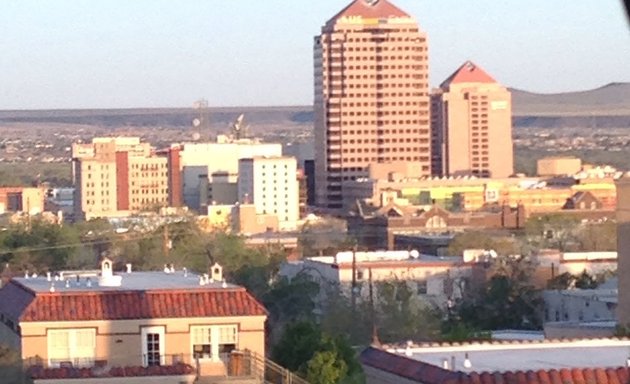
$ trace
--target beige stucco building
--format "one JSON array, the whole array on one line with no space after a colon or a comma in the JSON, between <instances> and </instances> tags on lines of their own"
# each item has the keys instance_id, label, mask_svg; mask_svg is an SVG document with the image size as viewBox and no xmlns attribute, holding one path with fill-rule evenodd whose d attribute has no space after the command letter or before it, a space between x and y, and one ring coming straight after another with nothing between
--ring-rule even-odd
<instances>
[{"instance_id":1,"label":"beige stucco building","mask_svg":"<svg viewBox=\"0 0 630 384\"><path fill-rule=\"evenodd\" d=\"M630 178L623 178L616 181L617 193L617 210L616 214L617 224L617 251L618 255L617 260L618 265L617 269L618 283L618 295L617 320L620 325L625 326L630 326Z\"/></svg>"},{"instance_id":2,"label":"beige stucco building","mask_svg":"<svg viewBox=\"0 0 630 384\"><path fill-rule=\"evenodd\" d=\"M173 366L179 364L186 364L195 368L203 376L226 375L232 350L250 350L264 358L264 325L267 311L244 288L224 283L220 266L215 264L207 276L198 276L183 270L176 271L165 268L165 272L134 272L113 273L111 260L104 259L100 271L69 272L56 274L54 278L46 276L15 278L6 283L0 291L0 341L17 349L28 365L45 368L65 367L70 368L84 367L110 369L110 374L115 375L115 369L129 367Z\"/></svg>"},{"instance_id":3,"label":"beige stucco building","mask_svg":"<svg viewBox=\"0 0 630 384\"><path fill-rule=\"evenodd\" d=\"M431 94L432 158L433 174L450 176L469 175L497 178L510 177L513 173L513 157L511 99L511 93L471 61L467 61L448 78Z\"/></svg>"},{"instance_id":4,"label":"beige stucco building","mask_svg":"<svg viewBox=\"0 0 630 384\"><path fill-rule=\"evenodd\" d=\"M558 175L563 176L576 174L582 170L582 163L581 159L574 157L569 157L556 156L552 157L546 157L537 160L537 176L554 176Z\"/></svg>"},{"instance_id":5,"label":"beige stucco building","mask_svg":"<svg viewBox=\"0 0 630 384\"><path fill-rule=\"evenodd\" d=\"M407 171L416 177L430 174L430 129L428 83L428 59L426 35L412 17L386 0L355 0L325 23L314 42L314 114L315 158L315 198L318 205L334 209L341 208L343 192L342 181L365 177L370 163L393 164L411 164Z\"/></svg>"},{"instance_id":6,"label":"beige stucco building","mask_svg":"<svg viewBox=\"0 0 630 384\"><path fill-rule=\"evenodd\" d=\"M150 143L141 143L139 137L109 137L105 138L94 138L90 144L76 143L72 145L73 177L75 188L74 212L77 217L87 219L98 217L123 216L133 212L152 209L169 205L169 174L168 157L155 155Z\"/></svg>"}]
</instances>

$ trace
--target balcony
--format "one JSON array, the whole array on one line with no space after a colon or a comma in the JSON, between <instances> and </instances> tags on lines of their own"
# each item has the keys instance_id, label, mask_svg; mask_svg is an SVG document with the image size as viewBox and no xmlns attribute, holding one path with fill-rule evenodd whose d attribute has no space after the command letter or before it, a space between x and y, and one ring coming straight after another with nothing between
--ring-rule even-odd
<instances>
[{"instance_id":1,"label":"balcony","mask_svg":"<svg viewBox=\"0 0 630 384\"><path fill-rule=\"evenodd\" d=\"M263 382L282 384L308 384L308 382L270 360L251 351L246 350L220 354L219 361L213 363L225 365L221 374L203 374L203 362L191 355L179 354L154 356L156 364L141 366L137 365L121 366L111 366L106 359L82 358L46 361L38 357L26 359L23 362L26 371L33 380L45 380L47 384L86 383L101 383L107 379L120 383L124 380L138 384L148 384L158 381L162 383L212 383L218 380L226 383L231 382L240 384L246 382L256 383ZM137 356L136 361L148 361L148 356Z\"/></svg>"}]
</instances>

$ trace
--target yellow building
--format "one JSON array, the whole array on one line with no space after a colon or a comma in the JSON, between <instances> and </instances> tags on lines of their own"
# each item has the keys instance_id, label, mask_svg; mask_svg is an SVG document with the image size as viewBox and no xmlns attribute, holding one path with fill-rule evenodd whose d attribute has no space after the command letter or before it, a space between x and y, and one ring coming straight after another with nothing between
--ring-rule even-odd
<instances>
[{"instance_id":1,"label":"yellow building","mask_svg":"<svg viewBox=\"0 0 630 384\"><path fill-rule=\"evenodd\" d=\"M73 176L75 188L75 216L87 219L96 217L123 216L142 210L149 210L168 205L169 197L168 183L169 179L168 162L167 157L154 156L152 147L147 143L141 143L139 137L113 137L111 138L94 138L90 144L73 144Z\"/></svg>"},{"instance_id":2,"label":"yellow building","mask_svg":"<svg viewBox=\"0 0 630 384\"><path fill-rule=\"evenodd\" d=\"M162 374L169 371L166 367L188 367L188 373L198 371L202 376L227 375L232 351L252 351L264 358L266 310L244 288L227 283L223 280L221 267L215 264L208 275L200 276L166 267L164 272L139 272L113 273L111 260L104 259L100 271L67 272L49 276L13 278L0 291L0 342L17 348L33 372L46 368L90 368L93 375L97 367L108 371L114 377L120 368L129 373L136 368L137 374Z\"/></svg>"}]
</instances>

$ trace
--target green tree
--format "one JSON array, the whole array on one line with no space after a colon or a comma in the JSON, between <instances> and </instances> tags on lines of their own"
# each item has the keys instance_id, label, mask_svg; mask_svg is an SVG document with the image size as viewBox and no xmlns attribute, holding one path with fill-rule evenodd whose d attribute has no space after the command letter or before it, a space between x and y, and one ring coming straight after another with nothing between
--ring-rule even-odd
<instances>
[{"instance_id":1,"label":"green tree","mask_svg":"<svg viewBox=\"0 0 630 384\"><path fill-rule=\"evenodd\" d=\"M519 251L519 245L513 238L506 236L492 236L480 231L467 231L455 235L448 248L448 253L451 255L463 255L464 250L469 249L493 250L499 254L506 255L517 254Z\"/></svg>"},{"instance_id":2,"label":"green tree","mask_svg":"<svg viewBox=\"0 0 630 384\"><path fill-rule=\"evenodd\" d=\"M573 250L577 248L579 243L580 219L569 214L559 213L548 214L535 216L530 217L526 223L525 230L527 240L539 248L554 248L563 252Z\"/></svg>"},{"instance_id":3,"label":"green tree","mask_svg":"<svg viewBox=\"0 0 630 384\"><path fill-rule=\"evenodd\" d=\"M22 384L33 383L33 380L24 372L21 359L17 351L4 345L0 345L0 377L2 377L2 383L13 384Z\"/></svg>"},{"instance_id":4,"label":"green tree","mask_svg":"<svg viewBox=\"0 0 630 384\"><path fill-rule=\"evenodd\" d=\"M380 282L375 284L377 312L377 325L381 341L392 342L403 340L433 340L439 337L440 331L440 312L429 304L422 301L406 281L390 281L388 282Z\"/></svg>"},{"instance_id":5,"label":"green tree","mask_svg":"<svg viewBox=\"0 0 630 384\"><path fill-rule=\"evenodd\" d=\"M10 264L14 270L27 270L41 272L49 270L58 270L66 267L68 259L72 257L79 248L81 242L78 233L63 226L37 219L33 219L10 226L7 231L2 232L0 239L0 245L2 249L1 262Z\"/></svg>"},{"instance_id":6,"label":"green tree","mask_svg":"<svg viewBox=\"0 0 630 384\"><path fill-rule=\"evenodd\" d=\"M542 299L540 291L535 288L532 282L532 277L536 266L528 257L522 256L504 257L492 260L490 279L467 292L467 296L460 300L449 313L449 321L460 321L475 329L485 330L504 329L539 329L542 324Z\"/></svg>"},{"instance_id":7,"label":"green tree","mask_svg":"<svg viewBox=\"0 0 630 384\"><path fill-rule=\"evenodd\" d=\"M347 374L347 367L344 360L340 359L334 351L317 351L307 363L306 374L305 376L309 383L314 384L335 384L340 382Z\"/></svg>"},{"instance_id":8,"label":"green tree","mask_svg":"<svg viewBox=\"0 0 630 384\"><path fill-rule=\"evenodd\" d=\"M325 375L325 380L334 380L333 383L363 383L363 373L355 352L351 347L347 339L343 337L332 337L324 332L312 322L301 321L287 326L282 337L274 347L272 355L275 361L290 370L297 373L311 382L331 382L329 381L312 381L315 373L322 369L326 370Z\"/></svg>"}]
</instances>

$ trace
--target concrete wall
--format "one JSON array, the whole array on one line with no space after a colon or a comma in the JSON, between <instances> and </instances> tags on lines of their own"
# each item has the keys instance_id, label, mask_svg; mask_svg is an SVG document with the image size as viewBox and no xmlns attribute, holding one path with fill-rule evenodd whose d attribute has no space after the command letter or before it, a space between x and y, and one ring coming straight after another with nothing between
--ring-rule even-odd
<instances>
[{"instance_id":1,"label":"concrete wall","mask_svg":"<svg viewBox=\"0 0 630 384\"><path fill-rule=\"evenodd\" d=\"M619 284L618 289L619 293L617 314L619 323L623 325L630 325L630 179L624 178L617 181L616 185L617 189L617 209L616 213L617 225L617 234L618 268Z\"/></svg>"},{"instance_id":2,"label":"concrete wall","mask_svg":"<svg viewBox=\"0 0 630 384\"><path fill-rule=\"evenodd\" d=\"M254 317L224 317L202 318L155 319L104 321L62 322L39 322L21 323L22 335L22 358L28 358L38 356L46 361L48 357L47 330L52 329L94 328L96 332L96 360L107 360L109 366L143 365L141 332L143 327L150 326L165 326L164 355L182 354L186 363L193 365L190 327L194 325L219 325L238 324L238 336L237 349L249 349L264 357L265 349L264 316ZM204 363L204 372L208 374L222 374L225 368L222 362L218 360Z\"/></svg>"}]
</instances>

